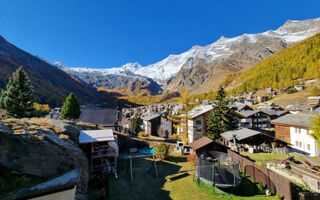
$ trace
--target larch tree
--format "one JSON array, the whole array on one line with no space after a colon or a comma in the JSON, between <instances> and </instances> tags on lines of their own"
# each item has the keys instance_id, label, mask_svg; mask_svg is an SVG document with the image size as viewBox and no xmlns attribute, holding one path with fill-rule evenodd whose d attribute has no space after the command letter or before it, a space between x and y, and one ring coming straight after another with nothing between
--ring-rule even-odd
<instances>
[{"instance_id":1,"label":"larch tree","mask_svg":"<svg viewBox=\"0 0 320 200\"><path fill-rule=\"evenodd\" d=\"M235 117L231 109L229 109L228 104L229 102L227 98L226 99L226 94L223 87L220 87L220 88L217 93L217 95L215 99L215 105L213 105L213 108L210 114L208 119L207 126L208 137L211 139L215 140L219 138L220 138L220 134L227 131L232 130L237 127L236 126L235 121Z\"/></svg>"},{"instance_id":2,"label":"larch tree","mask_svg":"<svg viewBox=\"0 0 320 200\"><path fill-rule=\"evenodd\" d=\"M70 93L68 97L66 99L62 107L61 112L61 118L65 119L72 120L78 119L81 113L80 108L80 106L77 97L72 93Z\"/></svg>"},{"instance_id":3,"label":"larch tree","mask_svg":"<svg viewBox=\"0 0 320 200\"><path fill-rule=\"evenodd\" d=\"M311 120L312 124L312 128L310 129L314 132L310 135L317 141L318 147L320 147L320 115L318 114L313 118Z\"/></svg>"},{"instance_id":4,"label":"larch tree","mask_svg":"<svg viewBox=\"0 0 320 200\"><path fill-rule=\"evenodd\" d=\"M34 100L33 92L33 88L29 79L27 75L24 71L22 67L19 67L12 75L7 85L6 90L2 92L2 98L1 102L2 106L6 111L6 115L10 117L19 118L28 117L32 117L34 110L33 104Z\"/></svg>"}]
</instances>

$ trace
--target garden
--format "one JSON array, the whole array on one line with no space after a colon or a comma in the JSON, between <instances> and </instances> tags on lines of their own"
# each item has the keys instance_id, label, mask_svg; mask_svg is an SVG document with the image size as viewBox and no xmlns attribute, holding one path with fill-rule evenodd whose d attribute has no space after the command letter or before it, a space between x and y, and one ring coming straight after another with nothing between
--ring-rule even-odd
<instances>
[{"instance_id":1,"label":"garden","mask_svg":"<svg viewBox=\"0 0 320 200\"><path fill-rule=\"evenodd\" d=\"M147 158L133 159L133 181L131 181L129 169L129 162L125 160L119 161L118 166L118 180L111 176L106 179L106 192L109 200L136 199L178 199L176 200L201 199L205 200L216 199L220 200L229 199L259 199L271 199L269 200L280 199L276 196L266 196L262 185L256 183L251 179L244 176L242 182L238 187L228 191L224 191L196 179L195 172L195 167L192 163L187 161L187 156L182 156L178 154L171 153L166 159L161 161L160 160L156 161L158 176L156 174L152 159ZM99 199L99 190L92 188L92 183L89 192L89 199Z\"/></svg>"}]
</instances>

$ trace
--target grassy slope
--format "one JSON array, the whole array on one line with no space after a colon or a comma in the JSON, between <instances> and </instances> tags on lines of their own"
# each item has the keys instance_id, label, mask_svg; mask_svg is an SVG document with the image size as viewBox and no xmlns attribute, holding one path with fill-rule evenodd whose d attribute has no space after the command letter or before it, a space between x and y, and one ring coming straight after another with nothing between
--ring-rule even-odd
<instances>
[{"instance_id":1,"label":"grassy slope","mask_svg":"<svg viewBox=\"0 0 320 200\"><path fill-rule=\"evenodd\" d=\"M301 79L311 79L320 77L320 53L319 49L320 45L320 33L314 36L296 44L286 49L275 54L264 60L251 69L243 73L233 84L234 86L243 83L237 88L237 92L241 92L250 91L257 89L262 89L270 87L277 88L281 88L288 85L292 85L297 83Z\"/></svg>"},{"instance_id":2,"label":"grassy slope","mask_svg":"<svg viewBox=\"0 0 320 200\"><path fill-rule=\"evenodd\" d=\"M120 199L118 200L127 199L163 199L188 200L199 199L203 200L218 199L216 200L233 199L245 200L255 199L259 200L266 199L268 200L277 199L276 196L269 197L262 195L258 195L247 197L242 197L228 194L217 189L212 190L212 186L204 184L197 185L193 180L195 167L186 161L186 157L182 157L177 155L173 155L166 161L157 163L159 174L158 178L154 176L154 171L145 172L146 171L140 171L150 166L150 162L143 160L133 162L134 170L134 181L131 183L129 179L130 175L123 169L128 168L128 161L126 162L121 161L119 164L121 169L117 181L113 178L109 178L109 199ZM142 166L144 168L138 168Z\"/></svg>"}]
</instances>

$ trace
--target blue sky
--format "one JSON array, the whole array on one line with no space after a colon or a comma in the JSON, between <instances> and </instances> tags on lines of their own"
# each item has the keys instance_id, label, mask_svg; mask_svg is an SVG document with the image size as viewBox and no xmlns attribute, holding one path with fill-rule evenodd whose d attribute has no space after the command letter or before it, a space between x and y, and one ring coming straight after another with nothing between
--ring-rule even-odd
<instances>
[{"instance_id":1,"label":"blue sky","mask_svg":"<svg viewBox=\"0 0 320 200\"><path fill-rule=\"evenodd\" d=\"M87 67L104 68L120 66L128 62L138 62L145 65L159 61L171 54L180 54L195 45L206 45L215 41L221 36L232 37L245 33L255 33L277 28L289 19L301 20L320 17L320 1L268 0L263 1L253 0L231 0L227 1L207 0L100 0L65 0L0 0L0 34L10 42L27 51L51 61L58 60L71 67Z\"/></svg>"}]
</instances>

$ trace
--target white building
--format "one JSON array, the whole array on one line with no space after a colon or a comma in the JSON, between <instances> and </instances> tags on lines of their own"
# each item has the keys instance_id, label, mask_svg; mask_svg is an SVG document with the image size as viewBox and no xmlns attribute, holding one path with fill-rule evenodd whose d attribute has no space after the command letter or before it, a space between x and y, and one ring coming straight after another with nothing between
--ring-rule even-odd
<instances>
[{"instance_id":1,"label":"white building","mask_svg":"<svg viewBox=\"0 0 320 200\"><path fill-rule=\"evenodd\" d=\"M276 138L284 141L291 144L291 150L311 156L319 156L320 151L317 145L317 141L311 136L312 132L313 131L309 129L312 127L311 119L316 115L314 114L298 113L300 114L289 114L281 117L272 121L275 126L275 134Z\"/></svg>"},{"instance_id":2,"label":"white building","mask_svg":"<svg viewBox=\"0 0 320 200\"><path fill-rule=\"evenodd\" d=\"M211 105L201 105L197 107L196 107L189 111L187 115L188 117L188 142L190 143L204 136L206 136L206 127L207 119L210 113L210 112L213 108L213 106Z\"/></svg>"}]
</instances>

